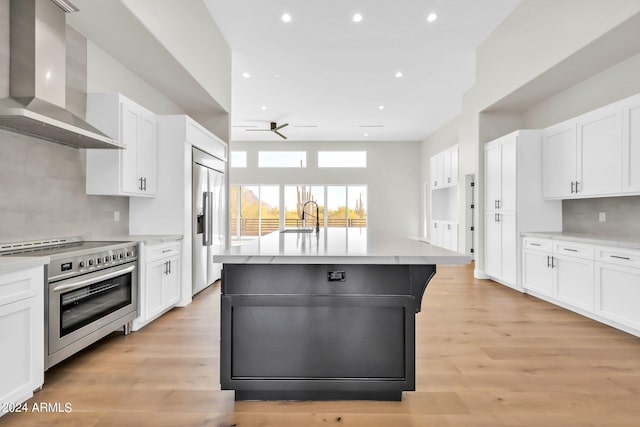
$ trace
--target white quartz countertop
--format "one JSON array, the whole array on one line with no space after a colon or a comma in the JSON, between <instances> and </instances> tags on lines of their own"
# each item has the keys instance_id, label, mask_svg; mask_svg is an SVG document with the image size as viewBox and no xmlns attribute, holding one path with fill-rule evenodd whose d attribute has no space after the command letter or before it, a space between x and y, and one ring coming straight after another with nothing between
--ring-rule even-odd
<instances>
[{"instance_id":1,"label":"white quartz countertop","mask_svg":"<svg viewBox=\"0 0 640 427\"><path fill-rule=\"evenodd\" d=\"M558 232L524 232L520 234L524 237L542 238L546 239L570 241L588 244L634 249L640 249L640 238L615 236L597 235L582 233Z\"/></svg>"},{"instance_id":2,"label":"white quartz countertop","mask_svg":"<svg viewBox=\"0 0 640 427\"><path fill-rule=\"evenodd\" d=\"M142 242L146 245L150 245L174 241L183 240L183 235L119 235L115 236L94 236L90 239L85 240L113 241L123 241Z\"/></svg>"},{"instance_id":3,"label":"white quartz countertop","mask_svg":"<svg viewBox=\"0 0 640 427\"><path fill-rule=\"evenodd\" d=\"M388 264L466 264L470 262L469 256L437 247L421 241L397 236L387 232L364 228L322 228L319 233L286 233L274 232L262 237L237 246L213 257L214 262L231 263L272 264Z\"/></svg>"},{"instance_id":4,"label":"white quartz countertop","mask_svg":"<svg viewBox=\"0 0 640 427\"><path fill-rule=\"evenodd\" d=\"M20 257L12 256L10 257L0 257L0 274L8 273L33 267L42 266L50 263L50 258L46 256L36 257Z\"/></svg>"}]
</instances>

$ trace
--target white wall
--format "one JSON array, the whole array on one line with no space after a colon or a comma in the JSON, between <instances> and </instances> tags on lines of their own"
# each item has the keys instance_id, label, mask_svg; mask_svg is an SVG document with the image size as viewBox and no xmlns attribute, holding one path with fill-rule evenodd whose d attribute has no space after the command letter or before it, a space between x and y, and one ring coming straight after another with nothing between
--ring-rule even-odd
<instances>
[{"instance_id":1,"label":"white wall","mask_svg":"<svg viewBox=\"0 0 640 427\"><path fill-rule=\"evenodd\" d=\"M391 231L401 236L418 237L420 232L420 143L416 142L296 142L285 141L272 143L258 142L233 142L232 151L248 151L248 168L230 168L230 185L269 184L296 184L300 185L325 184L342 184L367 185L368 213L368 227ZM288 150L295 151L306 150L308 154L306 168L261 169L257 167L258 150ZM317 151L367 151L367 168L317 169Z\"/></svg>"},{"instance_id":2,"label":"white wall","mask_svg":"<svg viewBox=\"0 0 640 427\"><path fill-rule=\"evenodd\" d=\"M157 114L184 114L183 110L176 104L108 54L92 42L87 39L87 93L119 92L153 112Z\"/></svg>"}]
</instances>

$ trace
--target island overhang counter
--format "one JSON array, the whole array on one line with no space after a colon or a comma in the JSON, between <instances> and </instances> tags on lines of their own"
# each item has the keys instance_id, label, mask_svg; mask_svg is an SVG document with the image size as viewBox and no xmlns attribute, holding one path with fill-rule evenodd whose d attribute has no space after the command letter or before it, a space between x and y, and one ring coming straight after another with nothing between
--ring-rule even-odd
<instances>
[{"instance_id":1,"label":"island overhang counter","mask_svg":"<svg viewBox=\"0 0 640 427\"><path fill-rule=\"evenodd\" d=\"M222 262L220 370L221 389L235 391L235 400L401 400L402 392L415 390L415 315L420 311L422 297L429 282L435 274L437 264L464 264L471 261L468 256L436 247L418 240L398 237L386 232L363 228L328 228L316 233L272 233L214 256L214 262Z\"/></svg>"}]
</instances>

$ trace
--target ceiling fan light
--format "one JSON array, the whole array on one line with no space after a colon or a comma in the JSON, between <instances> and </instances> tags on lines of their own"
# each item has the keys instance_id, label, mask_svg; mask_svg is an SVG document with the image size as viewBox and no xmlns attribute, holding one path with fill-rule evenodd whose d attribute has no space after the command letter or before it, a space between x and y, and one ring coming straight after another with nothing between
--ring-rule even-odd
<instances>
[{"instance_id":1,"label":"ceiling fan light","mask_svg":"<svg viewBox=\"0 0 640 427\"><path fill-rule=\"evenodd\" d=\"M286 23L288 23L292 21L292 16L288 13L285 12L281 17L281 20Z\"/></svg>"}]
</instances>

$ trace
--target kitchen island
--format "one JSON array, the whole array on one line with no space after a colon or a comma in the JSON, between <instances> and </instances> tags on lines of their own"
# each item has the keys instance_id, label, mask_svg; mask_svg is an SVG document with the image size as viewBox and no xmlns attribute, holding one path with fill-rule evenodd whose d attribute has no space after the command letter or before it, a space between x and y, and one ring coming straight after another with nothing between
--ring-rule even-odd
<instances>
[{"instance_id":1,"label":"kitchen island","mask_svg":"<svg viewBox=\"0 0 640 427\"><path fill-rule=\"evenodd\" d=\"M314 232L275 232L214 256L214 262L223 262L221 306L221 386L223 390L235 390L235 400L401 400L402 391L415 390L415 315L420 311L423 294L436 269L436 264L465 264L470 257L411 239L401 238L385 232L361 228L330 228Z\"/></svg>"}]
</instances>

